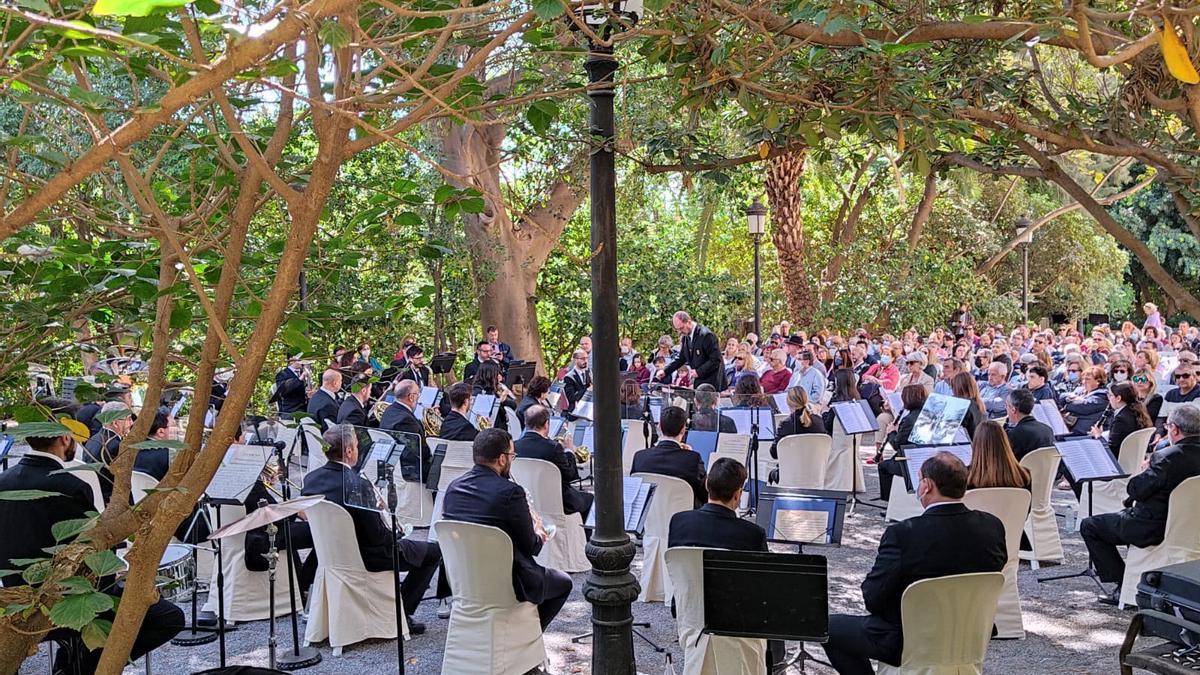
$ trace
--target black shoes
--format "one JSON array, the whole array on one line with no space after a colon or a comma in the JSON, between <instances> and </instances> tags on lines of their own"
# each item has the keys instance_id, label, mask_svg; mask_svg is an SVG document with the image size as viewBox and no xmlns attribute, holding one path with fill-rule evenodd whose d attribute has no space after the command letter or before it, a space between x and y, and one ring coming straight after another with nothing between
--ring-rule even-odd
<instances>
[{"instance_id":1,"label":"black shoes","mask_svg":"<svg viewBox=\"0 0 1200 675\"><path fill-rule=\"evenodd\" d=\"M1119 607L1120 603L1121 586L1117 585L1112 592L1098 597L1097 599L1099 603L1108 606Z\"/></svg>"},{"instance_id":2,"label":"black shoes","mask_svg":"<svg viewBox=\"0 0 1200 675\"><path fill-rule=\"evenodd\" d=\"M413 619L414 618L408 617L407 622L410 636L416 636L424 634L426 631L426 625Z\"/></svg>"}]
</instances>

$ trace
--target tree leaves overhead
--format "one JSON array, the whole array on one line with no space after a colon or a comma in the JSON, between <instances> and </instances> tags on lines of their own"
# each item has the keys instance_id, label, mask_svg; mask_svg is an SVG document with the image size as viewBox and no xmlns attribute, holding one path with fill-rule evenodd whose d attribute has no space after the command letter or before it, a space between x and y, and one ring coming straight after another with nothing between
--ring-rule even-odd
<instances>
[{"instance_id":1,"label":"tree leaves overhead","mask_svg":"<svg viewBox=\"0 0 1200 675\"><path fill-rule=\"evenodd\" d=\"M91 12L95 16L123 16L144 17L159 9L186 6L193 0L97 0Z\"/></svg>"}]
</instances>

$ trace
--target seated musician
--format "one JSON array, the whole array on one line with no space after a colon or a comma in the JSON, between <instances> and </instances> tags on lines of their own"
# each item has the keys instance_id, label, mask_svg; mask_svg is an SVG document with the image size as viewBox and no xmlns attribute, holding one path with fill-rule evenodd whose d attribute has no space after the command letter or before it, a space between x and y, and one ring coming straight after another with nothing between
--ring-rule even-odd
<instances>
[{"instance_id":1,"label":"seated musician","mask_svg":"<svg viewBox=\"0 0 1200 675\"><path fill-rule=\"evenodd\" d=\"M402 474L405 481L420 482L428 475L432 464L432 455L425 442L424 424L414 415L421 389L413 380L401 380L394 386L395 400L384 412L380 421L380 429L415 434L420 437L420 458L407 450L401 458Z\"/></svg>"},{"instance_id":2,"label":"seated musician","mask_svg":"<svg viewBox=\"0 0 1200 675\"><path fill-rule=\"evenodd\" d=\"M807 392L802 388L798 387L788 390L787 402L791 412L787 418L780 422L775 434L776 440L771 444L770 453L772 458L777 460L777 445L779 440L787 436L801 434L828 434L821 416L813 413L809 408L809 402Z\"/></svg>"},{"instance_id":3,"label":"seated musician","mask_svg":"<svg viewBox=\"0 0 1200 675\"><path fill-rule=\"evenodd\" d=\"M27 490L44 491L53 495L35 500L0 500L0 523L4 523L4 534L0 538L0 569L6 570L0 584L9 588L26 585L20 574L7 572L23 567L15 561L47 557L45 550L57 544L52 528L58 523L86 518L88 512L95 510L92 488L72 472L64 471L65 463L76 458L76 441L69 433L53 437L27 437L30 450L19 462L0 474L0 492ZM132 647L130 658L136 659L171 640L184 626L184 615L181 609L168 601L161 599L150 605ZM56 627L43 639L66 641L66 647L59 650L53 669L55 673L94 673L101 657L101 650L88 650L77 631ZM72 415L75 405L62 399L42 399L42 403L58 414ZM124 587L109 577L98 579L98 588L108 594L120 596ZM110 610L100 614L98 618L111 621L116 613Z\"/></svg>"},{"instance_id":4,"label":"seated musician","mask_svg":"<svg viewBox=\"0 0 1200 675\"><path fill-rule=\"evenodd\" d=\"M697 386L695 396L695 409L692 416L692 429L699 431L717 431L732 434L737 433L736 424L732 419L725 415L720 414L716 408L718 400L718 395L714 387L710 384L705 383Z\"/></svg>"},{"instance_id":5,"label":"seated musician","mask_svg":"<svg viewBox=\"0 0 1200 675\"><path fill-rule=\"evenodd\" d=\"M123 416L104 423L99 433L90 437L84 446L83 459L85 463L101 465L98 474L105 505L110 501L113 484L113 475L108 467L117 459L123 437L128 433L133 423L133 418L128 405L123 402L111 401L103 405L100 412L101 417L123 414Z\"/></svg>"},{"instance_id":6,"label":"seated musician","mask_svg":"<svg viewBox=\"0 0 1200 675\"><path fill-rule=\"evenodd\" d=\"M882 535L876 560L862 584L862 593L869 616L830 615L828 625L829 641L823 646L830 663L840 675L869 675L875 673L869 660L873 659L896 666L900 663L903 646L901 603L903 593L910 584L923 579L966 573L1001 571L1007 560L1004 525L996 516L967 508L962 502L967 483L967 469L959 459L949 452L939 452L923 463L916 495L925 510L923 514L889 526Z\"/></svg>"},{"instance_id":7,"label":"seated musician","mask_svg":"<svg viewBox=\"0 0 1200 675\"><path fill-rule=\"evenodd\" d=\"M638 420L643 418L645 409L642 402L642 391L635 378L623 376L620 382L619 403L620 418L624 420Z\"/></svg>"},{"instance_id":8,"label":"seated musician","mask_svg":"<svg viewBox=\"0 0 1200 675\"><path fill-rule=\"evenodd\" d=\"M495 396L496 402L495 414L493 422L495 427L508 429L508 415L503 408L507 408L515 411L516 405L515 397L511 391L504 383L504 374L500 364L493 362L482 364L477 372L473 387L473 394Z\"/></svg>"},{"instance_id":9,"label":"seated musician","mask_svg":"<svg viewBox=\"0 0 1200 675\"><path fill-rule=\"evenodd\" d=\"M549 437L550 421L550 410L541 406L533 406L526 413L527 424L523 436L515 442L516 457L549 461L559 469L561 481L564 513L568 514L579 513L585 520L594 500L594 495L573 487L572 482L580 480L576 457L570 450L570 441L568 437L566 449L558 440Z\"/></svg>"},{"instance_id":10,"label":"seated musician","mask_svg":"<svg viewBox=\"0 0 1200 675\"><path fill-rule=\"evenodd\" d=\"M406 351L407 357L405 366L399 371L399 380L412 380L422 387L430 385L432 378L432 374L431 370L424 362L424 356L423 349L418 345L414 344L409 346Z\"/></svg>"},{"instance_id":11,"label":"seated musician","mask_svg":"<svg viewBox=\"0 0 1200 675\"><path fill-rule=\"evenodd\" d=\"M342 374L336 370L328 369L323 372L321 378L321 384L308 401L306 411L319 426L322 431L327 430L335 421L339 412L339 397L342 391Z\"/></svg>"},{"instance_id":12,"label":"seated musician","mask_svg":"<svg viewBox=\"0 0 1200 675\"><path fill-rule=\"evenodd\" d=\"M590 390L592 381L588 362L589 358L587 352L578 348L573 354L572 367L563 378L563 392L567 400L567 405L565 409L569 412L573 411L586 392Z\"/></svg>"},{"instance_id":13,"label":"seated musician","mask_svg":"<svg viewBox=\"0 0 1200 675\"><path fill-rule=\"evenodd\" d=\"M302 495L323 495L327 501L345 507L352 520L359 551L367 572L393 571L393 545L399 545L399 570L408 572L401 586L403 608L407 615L410 632L416 636L425 632L424 624L414 621L413 616L441 562L441 552L437 543L418 541L400 536L394 541L391 532L378 512L361 508L347 507L345 495L348 489L360 494L372 494L375 488L366 477L355 473L353 467L359 462L358 437L348 430L335 426L323 434L327 463L305 475ZM449 597L449 590L444 571L438 589L438 598ZM386 503L379 506L386 511Z\"/></svg>"},{"instance_id":14,"label":"seated musician","mask_svg":"<svg viewBox=\"0 0 1200 675\"><path fill-rule=\"evenodd\" d=\"M134 462L133 470L151 476L160 482L166 476L170 463L170 451L166 446L156 448L142 448L137 451ZM148 433L147 441L160 440L165 441L171 439L172 433L176 428L167 408L160 407L155 412L155 416Z\"/></svg>"},{"instance_id":15,"label":"seated musician","mask_svg":"<svg viewBox=\"0 0 1200 675\"><path fill-rule=\"evenodd\" d=\"M336 424L340 425L347 424L362 427L367 427L369 418L367 406L371 395L370 377L363 374L359 374L351 378L350 391L343 399L337 413Z\"/></svg>"},{"instance_id":16,"label":"seated musician","mask_svg":"<svg viewBox=\"0 0 1200 675\"><path fill-rule=\"evenodd\" d=\"M443 503L443 518L495 527L504 531L512 541L513 561L513 586L517 601L536 603L543 632L564 605L573 588L571 578L562 571L543 567L534 560L549 537L540 520L532 510L523 487L511 480L511 467L515 452L511 437L507 431L493 428L482 431L473 443L473 468L455 480L448 486Z\"/></svg>"},{"instance_id":17,"label":"seated musician","mask_svg":"<svg viewBox=\"0 0 1200 675\"><path fill-rule=\"evenodd\" d=\"M677 513L670 519L668 547L691 546L737 550L768 551L765 529L751 522L738 518L736 514L748 475L746 468L735 459L724 457L716 460L707 475L706 484L708 497L707 503L697 509Z\"/></svg>"},{"instance_id":18,"label":"seated musician","mask_svg":"<svg viewBox=\"0 0 1200 675\"><path fill-rule=\"evenodd\" d=\"M548 395L552 382L545 375L535 375L526 386L522 397L516 406L515 411L519 421L525 426L525 413L532 405L541 405L549 408Z\"/></svg>"},{"instance_id":19,"label":"seated musician","mask_svg":"<svg viewBox=\"0 0 1200 675\"><path fill-rule=\"evenodd\" d=\"M1200 409L1188 406L1175 409L1168 418L1166 426L1170 447L1155 452L1144 462L1145 470L1129 479L1124 510L1083 519L1080 530L1101 582L1117 584L1112 593L1100 598L1100 603L1118 605L1125 566L1118 550L1119 546L1149 547L1163 543L1171 492L1186 479L1200 474Z\"/></svg>"},{"instance_id":20,"label":"seated musician","mask_svg":"<svg viewBox=\"0 0 1200 675\"><path fill-rule=\"evenodd\" d=\"M703 458L682 442L686 431L687 414L681 407L670 406L663 409L660 416L659 429L662 438L652 447L638 451L634 456L631 469L631 473L653 473L675 477L685 481L692 487L694 498L694 508L698 508L709 500L705 486L706 473Z\"/></svg>"},{"instance_id":21,"label":"seated musician","mask_svg":"<svg viewBox=\"0 0 1200 675\"><path fill-rule=\"evenodd\" d=\"M886 444L891 446L895 454L890 458L877 463L881 494L878 499L885 502L889 501L893 480L904 475L906 468L904 446L910 444L909 439L920 413L928 397L927 389L922 384L909 384L900 391L903 408L898 417L889 425Z\"/></svg>"},{"instance_id":22,"label":"seated musician","mask_svg":"<svg viewBox=\"0 0 1200 675\"><path fill-rule=\"evenodd\" d=\"M455 441L473 441L478 433L477 429L470 421L468 415L471 408L473 397L471 385L464 382L460 382L451 386L448 392L451 410L444 418L438 436L444 440Z\"/></svg>"}]
</instances>

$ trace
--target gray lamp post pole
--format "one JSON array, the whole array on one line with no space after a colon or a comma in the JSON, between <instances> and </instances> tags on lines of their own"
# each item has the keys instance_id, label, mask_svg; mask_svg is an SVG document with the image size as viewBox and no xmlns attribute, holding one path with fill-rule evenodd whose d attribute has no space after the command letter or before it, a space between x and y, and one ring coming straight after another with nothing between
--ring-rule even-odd
<instances>
[{"instance_id":1,"label":"gray lamp post pole","mask_svg":"<svg viewBox=\"0 0 1200 675\"><path fill-rule=\"evenodd\" d=\"M1032 239L1031 222L1028 218L1020 217L1015 223L1022 247L1022 296L1023 322L1028 325L1029 317L1029 249Z\"/></svg>"},{"instance_id":2,"label":"gray lamp post pole","mask_svg":"<svg viewBox=\"0 0 1200 675\"><path fill-rule=\"evenodd\" d=\"M745 211L748 231L752 236L754 241L754 333L762 342L761 325L761 288L760 265L760 253L761 241L765 228L766 209L756 197L754 201Z\"/></svg>"}]
</instances>

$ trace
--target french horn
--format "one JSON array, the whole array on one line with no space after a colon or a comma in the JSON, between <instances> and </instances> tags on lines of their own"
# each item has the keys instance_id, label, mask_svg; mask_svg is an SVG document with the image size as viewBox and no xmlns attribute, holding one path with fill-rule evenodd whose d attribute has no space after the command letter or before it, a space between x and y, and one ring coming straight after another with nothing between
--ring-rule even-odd
<instances>
[{"instance_id":1,"label":"french horn","mask_svg":"<svg viewBox=\"0 0 1200 675\"><path fill-rule=\"evenodd\" d=\"M425 408L423 415L423 424L426 435L434 437L440 437L440 432L442 427L443 421L440 411L433 407Z\"/></svg>"},{"instance_id":2,"label":"french horn","mask_svg":"<svg viewBox=\"0 0 1200 675\"><path fill-rule=\"evenodd\" d=\"M580 446L572 449L578 464L585 464L590 461L591 455L589 448L586 446Z\"/></svg>"},{"instance_id":3,"label":"french horn","mask_svg":"<svg viewBox=\"0 0 1200 675\"><path fill-rule=\"evenodd\" d=\"M491 419L486 416L481 415L477 416L475 421L477 428L481 431L491 428L493 425Z\"/></svg>"}]
</instances>

